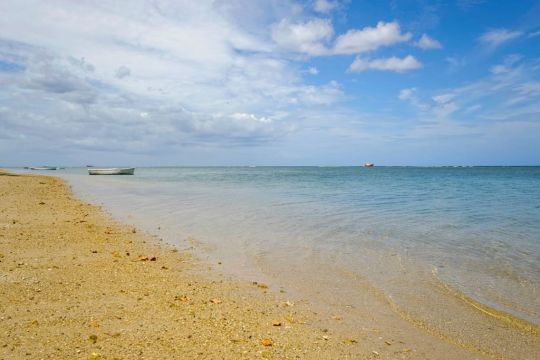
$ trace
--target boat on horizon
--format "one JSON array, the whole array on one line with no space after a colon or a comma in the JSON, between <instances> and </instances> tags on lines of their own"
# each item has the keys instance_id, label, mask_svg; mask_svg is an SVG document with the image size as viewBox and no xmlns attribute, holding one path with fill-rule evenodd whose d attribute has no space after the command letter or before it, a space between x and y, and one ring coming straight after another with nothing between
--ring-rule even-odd
<instances>
[{"instance_id":1,"label":"boat on horizon","mask_svg":"<svg viewBox=\"0 0 540 360\"><path fill-rule=\"evenodd\" d=\"M370 163L368 162L364 164L364 167L374 167L374 163Z\"/></svg>"},{"instance_id":2,"label":"boat on horizon","mask_svg":"<svg viewBox=\"0 0 540 360\"><path fill-rule=\"evenodd\" d=\"M134 175L134 172L135 168L88 168L88 171L89 175Z\"/></svg>"},{"instance_id":3,"label":"boat on horizon","mask_svg":"<svg viewBox=\"0 0 540 360\"><path fill-rule=\"evenodd\" d=\"M47 166L41 166L39 167L30 167L31 170L55 170L59 169L57 167Z\"/></svg>"}]
</instances>

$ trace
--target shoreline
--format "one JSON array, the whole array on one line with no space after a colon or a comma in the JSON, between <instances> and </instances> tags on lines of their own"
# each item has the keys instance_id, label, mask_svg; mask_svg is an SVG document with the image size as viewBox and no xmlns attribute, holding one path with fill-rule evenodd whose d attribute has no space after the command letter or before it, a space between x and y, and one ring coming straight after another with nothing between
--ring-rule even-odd
<instances>
[{"instance_id":1,"label":"shoreline","mask_svg":"<svg viewBox=\"0 0 540 360\"><path fill-rule=\"evenodd\" d=\"M206 264L200 264L187 253L182 253L128 227L116 223L105 217L97 207L74 199L63 181L52 177L29 175L7 175L3 172L0 176L0 193L2 197L0 237L1 310L0 359L29 358L173 358L177 356L200 358L312 357L320 353L329 358L337 357L346 358L367 350L345 344L339 339L322 339L327 334L314 326L304 324L313 321L308 310L276 297L262 284L255 285L219 279L219 274L212 271L212 279L198 275Z\"/></svg>"},{"instance_id":2,"label":"shoreline","mask_svg":"<svg viewBox=\"0 0 540 360\"><path fill-rule=\"evenodd\" d=\"M76 306L69 299L63 299L66 306L75 306L79 311L84 304L91 309L99 304L109 306L106 295L121 293L125 304L113 296L115 309L131 319L123 322L124 317L115 321L112 314L100 321L110 328L116 323L163 329L166 333L175 335L166 342L169 346L154 353L157 340L145 346L135 346L139 352L143 348L144 357L166 354L163 351L173 351L168 354L203 356L195 351L203 350L204 357L270 357L271 358L295 357L297 355L303 358L480 358L480 353L465 350L417 329L416 333L408 334L415 327L397 319L388 319L377 327L360 333L359 330L375 324L387 315L382 306L364 293L366 303L374 309L363 309L354 319L364 319L365 323L346 324L344 319L313 311L308 300L289 307L286 296L264 286L226 279L208 264L195 259L187 252L178 252L169 245L158 243L159 241L132 228L116 223L95 206L86 204L74 198L65 182L56 178L37 175L0 176L1 197L15 197L16 206L1 207L2 219L6 212L18 218L11 224L0 221L0 255L2 273L24 272L28 264L5 270L5 267L24 262L20 258L49 257L57 251L56 245L68 246L73 252L63 257L62 268L52 257L31 274L38 282L49 281L47 275L65 269L73 271L83 278L88 273L114 273L120 283L104 283L96 280L99 289L105 285L108 291L97 294L96 288L81 287L87 291L94 289L98 298L84 301L77 297ZM87 358L88 353L99 352L104 358L129 357L133 353L125 350L134 344L122 332L105 331L99 320L92 320L92 311L74 312L82 316L80 320L71 318L74 332L80 335L72 338L70 349L60 347L60 355ZM209 326L208 332L215 332L216 322L200 323L201 319L209 320L219 314L226 324L217 331L234 328L231 323L250 324L251 339L227 338L223 334L209 340L208 334L197 338L200 326ZM34 293L25 302L31 309L40 304L39 308L47 307L54 296L43 297L43 302L31 302L45 294L40 285L39 292L30 284L19 283L13 289L7 281L0 282L4 303L2 307L8 309L11 290ZM33 337L48 341L47 331L65 323L51 324L46 320L26 319L30 323L21 333L28 337L28 328ZM40 252L23 243L17 257L19 260L9 259L5 244L13 244L10 236L20 240L17 231L32 239L39 239ZM192 327L190 335L177 336L191 329L180 329L169 321L177 314L175 311L183 309L183 325L186 325L188 317L195 311L197 327ZM146 281L161 283L165 288L153 286L151 291L135 291L127 297L126 284L132 282L143 287ZM0 359L5 350L6 357L24 346L0 347ZM8 343L17 332L10 327L10 335L1 334L0 341ZM141 310L128 309L123 305L130 304L138 308L139 302L147 303ZM145 318L156 313L169 320L159 325L159 318ZM14 323L13 315L2 314L2 322ZM36 198L30 195L30 189L38 191L41 200L36 204ZM58 291L65 291L64 281L53 285ZM142 315L145 321L138 322L129 316ZM266 346L260 342L272 338L272 346ZM72 241L74 235L78 239L75 244L66 242L67 235ZM134 340L137 330L126 331ZM60 220L71 219L57 229ZM185 284L197 284L197 292ZM375 320L366 318L373 310ZM280 326L273 326L271 322L280 321ZM106 353L110 348L120 353ZM28 350L35 355L40 351ZM96 247L96 254L89 247ZM253 310L248 312L241 309L248 308ZM147 260L138 259L139 254ZM155 333L149 330L146 335Z\"/></svg>"},{"instance_id":3,"label":"shoreline","mask_svg":"<svg viewBox=\"0 0 540 360\"><path fill-rule=\"evenodd\" d=\"M414 215L414 207L408 212L397 209L393 212L375 202L368 205L366 216L350 216L345 210L358 209L363 212L362 206L351 206L332 200L330 206L316 201L301 208L287 202L283 197L284 191L292 191L300 202L318 196L314 192L298 193L299 189L288 183L281 187L262 173L255 173L257 179L232 184L226 173L220 172L224 185L201 179L200 184L182 176L187 175L196 178L200 173L178 167L164 172L151 168L142 170L135 178L100 179L95 181L70 171L58 175L70 183L77 195L89 202L102 205L118 221L139 226L180 248L190 247L187 238L197 239L197 254L210 261L223 261L221 268L236 277L240 275L250 280L250 271L256 272L255 281L260 272L253 260L261 256L272 264L279 260L281 266L288 267L309 252L325 251L326 261L332 256L340 264L347 264L346 269L371 278L372 282L389 295L397 299L410 288L436 278L478 302L534 324L539 324L537 296L538 282L534 273L534 246L525 243L521 249L526 256L520 260L512 235L502 240L496 224L486 224L494 230L486 233L447 230L453 226L423 226L424 220ZM433 244L423 248L416 246L423 231L434 232ZM419 282L415 276L408 276L408 281L392 282L392 276L404 272L417 272L425 281ZM483 211L465 202L462 208L468 215L479 216ZM477 244L481 238L489 249L477 259L469 256L485 244ZM254 191L261 181L272 184L269 192ZM334 222L320 216L311 216L309 212L320 209ZM514 229L517 237L520 231L536 234L535 227ZM395 234L385 238L384 234L404 228L407 235ZM289 236L298 236L299 240L287 246ZM312 176L305 177L296 173L302 181L313 180ZM501 252L494 253L494 244L500 244ZM449 225L460 221L455 218L447 219ZM357 237L363 245L351 246ZM404 208L411 207L410 201L404 201ZM505 219L505 213L491 214ZM526 222L529 214L523 214L522 222ZM337 204L341 205L332 212L330 207ZM469 234L476 240L468 244ZM468 226L466 220L460 228L464 229ZM528 239L534 242L534 235L528 235ZM410 301L406 308L416 307ZM360 226L352 226L351 218ZM407 221L408 215L413 220L410 225ZM436 215L433 219L435 225L439 220ZM228 199L230 204L225 204L222 199ZM376 214L382 209L387 214ZM298 216L295 222L287 220ZM324 186L317 191L326 192ZM495 257L499 258L497 262L490 261ZM405 261L407 269L402 270Z\"/></svg>"}]
</instances>

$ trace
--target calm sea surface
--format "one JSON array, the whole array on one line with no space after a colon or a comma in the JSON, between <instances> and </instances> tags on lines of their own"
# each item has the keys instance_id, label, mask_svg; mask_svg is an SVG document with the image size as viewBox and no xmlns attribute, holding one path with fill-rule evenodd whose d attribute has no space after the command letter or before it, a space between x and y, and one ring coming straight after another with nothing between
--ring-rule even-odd
<instances>
[{"instance_id":1,"label":"calm sea surface","mask_svg":"<svg viewBox=\"0 0 540 360\"><path fill-rule=\"evenodd\" d=\"M86 169L66 169L53 173L69 180L77 194L88 200L101 204L119 219L136 224L184 249L196 244L213 260L223 261L223 271L254 278L265 269L280 268L266 273L278 285L285 276L300 282L317 276L317 269L325 269L325 276L335 279L335 284L349 285L343 274L357 274L368 280L395 302L414 312L414 307L434 296L430 286L439 283L481 303L537 324L540 317L540 167L483 167L461 168L379 167L372 168L349 167L173 167L169 168L137 168L135 176L86 176Z\"/></svg>"}]
</instances>

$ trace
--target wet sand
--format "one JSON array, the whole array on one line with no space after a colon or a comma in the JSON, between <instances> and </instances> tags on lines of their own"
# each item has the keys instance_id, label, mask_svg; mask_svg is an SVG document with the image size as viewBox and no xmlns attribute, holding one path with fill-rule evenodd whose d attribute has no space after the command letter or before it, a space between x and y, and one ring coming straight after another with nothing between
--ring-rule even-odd
<instances>
[{"instance_id":1,"label":"wet sand","mask_svg":"<svg viewBox=\"0 0 540 360\"><path fill-rule=\"evenodd\" d=\"M161 242L156 238L111 220L99 208L77 200L63 181L53 177L0 173L0 359L20 359L61 358L90 359L244 358L373 359L468 359L510 357L513 354L492 354L463 347L429 333L396 315L381 296L362 289L357 296L365 306L353 308L343 307L339 314L329 314L308 300L291 301L287 294L261 283L247 283L228 278L219 273L219 263L212 266Z\"/></svg>"}]
</instances>

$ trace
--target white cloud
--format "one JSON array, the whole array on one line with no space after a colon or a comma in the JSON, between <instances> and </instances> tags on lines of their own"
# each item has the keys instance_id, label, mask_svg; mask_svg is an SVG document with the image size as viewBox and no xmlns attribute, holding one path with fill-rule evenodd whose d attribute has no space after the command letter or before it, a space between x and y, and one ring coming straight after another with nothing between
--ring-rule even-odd
<instances>
[{"instance_id":1,"label":"white cloud","mask_svg":"<svg viewBox=\"0 0 540 360\"><path fill-rule=\"evenodd\" d=\"M368 60L357 57L354 61L349 67L349 71L354 72L360 72L369 70L392 71L400 73L420 68L422 67L422 64L411 55L401 58L393 57L380 59Z\"/></svg>"},{"instance_id":2,"label":"white cloud","mask_svg":"<svg viewBox=\"0 0 540 360\"><path fill-rule=\"evenodd\" d=\"M313 6L315 11L321 13L326 14L337 8L339 4L338 1L326 0L315 0Z\"/></svg>"},{"instance_id":3,"label":"white cloud","mask_svg":"<svg viewBox=\"0 0 540 360\"><path fill-rule=\"evenodd\" d=\"M528 96L540 96L540 81L529 81L518 85L516 88L519 93Z\"/></svg>"},{"instance_id":4,"label":"white cloud","mask_svg":"<svg viewBox=\"0 0 540 360\"><path fill-rule=\"evenodd\" d=\"M416 88L409 88L401 90L398 96L400 100L407 101L418 110L420 114L429 119L434 117L439 119L448 118L458 121L464 121L471 122L474 118L477 122L486 121L524 121L537 122L540 111L540 81L538 81L538 65L535 61L525 62L519 54L513 54L505 57L503 63L494 66L489 76L456 88L446 89L428 97L419 95Z\"/></svg>"},{"instance_id":5,"label":"white cloud","mask_svg":"<svg viewBox=\"0 0 540 360\"><path fill-rule=\"evenodd\" d=\"M442 47L441 43L425 34L422 34L421 38L417 41L416 41L414 45L420 48L425 49L441 49Z\"/></svg>"},{"instance_id":6,"label":"white cloud","mask_svg":"<svg viewBox=\"0 0 540 360\"><path fill-rule=\"evenodd\" d=\"M325 44L332 36L334 32L332 24L329 20L319 19L315 19L301 23L293 23L285 19L272 26L272 39L282 48L291 51L309 54L310 55L322 55L328 52Z\"/></svg>"},{"instance_id":7,"label":"white cloud","mask_svg":"<svg viewBox=\"0 0 540 360\"><path fill-rule=\"evenodd\" d=\"M499 64L497 65L495 65L490 68L490 72L494 74L501 74L509 71L507 67L505 65Z\"/></svg>"},{"instance_id":8,"label":"white cloud","mask_svg":"<svg viewBox=\"0 0 540 360\"><path fill-rule=\"evenodd\" d=\"M515 64L519 62L522 58L522 56L518 54L510 54L512 55L507 55L504 59L502 64L498 64L493 66L490 68L490 72L497 75L506 73L510 72Z\"/></svg>"},{"instance_id":9,"label":"white cloud","mask_svg":"<svg viewBox=\"0 0 540 360\"><path fill-rule=\"evenodd\" d=\"M431 101L422 101L417 94L417 88L407 88L401 90L398 96L400 100L408 102L422 113L427 113L439 119L445 118L460 108L457 103L453 101L456 95L450 92L432 96Z\"/></svg>"},{"instance_id":10,"label":"white cloud","mask_svg":"<svg viewBox=\"0 0 540 360\"><path fill-rule=\"evenodd\" d=\"M456 95L452 93L448 93L432 96L431 101L422 101L417 94L417 88L407 88L401 90L398 96L400 100L408 102L422 113L430 114L436 118L440 119L448 117L451 114L460 109L457 103L453 101Z\"/></svg>"},{"instance_id":11,"label":"white cloud","mask_svg":"<svg viewBox=\"0 0 540 360\"><path fill-rule=\"evenodd\" d=\"M312 75L316 75L320 72L319 71L316 67L309 67L307 71L307 72Z\"/></svg>"},{"instance_id":12,"label":"white cloud","mask_svg":"<svg viewBox=\"0 0 540 360\"><path fill-rule=\"evenodd\" d=\"M408 100L412 99L416 90L416 88L404 88L406 89L402 89L399 94L398 97L400 100Z\"/></svg>"},{"instance_id":13,"label":"white cloud","mask_svg":"<svg viewBox=\"0 0 540 360\"><path fill-rule=\"evenodd\" d=\"M126 151L151 151L189 144L264 144L285 136L295 129L295 122L304 111L331 105L343 98L343 92L337 81L321 85L307 85L303 81L304 70L275 49L275 44L269 37L268 30L273 23L291 25L292 36L288 39L281 33L282 44L308 52L317 52L317 44L331 38L333 30L330 22L325 20L308 21L298 28L290 23L280 23L283 14L294 14L299 5L285 1L278 4L258 4L247 19L240 16L251 3L221 7L213 1L154 1L134 0L128 8L113 1L102 1L98 7L91 3L58 0L51 2L36 2L31 6L15 2L0 2L0 13L10 15L0 17L0 59L17 65L17 72L0 72L0 83L9 84L0 88L0 127L5 136L15 139L26 139L25 146L53 147L49 140L55 138L54 147L83 147L94 150L108 150L111 145L99 139L114 139L126 144ZM36 21L26 22L30 16Z\"/></svg>"},{"instance_id":14,"label":"white cloud","mask_svg":"<svg viewBox=\"0 0 540 360\"><path fill-rule=\"evenodd\" d=\"M239 121L245 121L257 123L272 123L272 119L265 117L256 117L258 116L254 114L240 113L234 113L231 115L231 119L232 118Z\"/></svg>"},{"instance_id":15,"label":"white cloud","mask_svg":"<svg viewBox=\"0 0 540 360\"><path fill-rule=\"evenodd\" d=\"M524 32L518 31L513 31L505 29L496 29L483 33L479 38L480 41L492 47L496 47L504 43L522 36Z\"/></svg>"},{"instance_id":16,"label":"white cloud","mask_svg":"<svg viewBox=\"0 0 540 360\"><path fill-rule=\"evenodd\" d=\"M417 88L412 87L414 88L407 88L400 90L398 97L400 100L409 102L412 105L418 109L424 112L429 111L430 107L429 105L422 102L419 98L417 94Z\"/></svg>"},{"instance_id":17,"label":"white cloud","mask_svg":"<svg viewBox=\"0 0 540 360\"><path fill-rule=\"evenodd\" d=\"M458 0L458 2L457 2L459 7L465 10L468 10L473 7L484 3L488 0Z\"/></svg>"},{"instance_id":18,"label":"white cloud","mask_svg":"<svg viewBox=\"0 0 540 360\"><path fill-rule=\"evenodd\" d=\"M375 27L365 27L362 29L350 29L345 33L338 36L335 40L332 47L330 43L334 35L334 30L331 21L327 19L316 18L302 22L292 22L288 19L284 19L277 23L273 24L271 28L272 38L279 48L292 52L306 54L312 56L325 56L357 54L376 50L382 47L386 47L411 40L411 33L402 33L398 22L378 22ZM425 42L430 41L430 46L435 46L436 40L429 38L427 40L423 38Z\"/></svg>"},{"instance_id":19,"label":"white cloud","mask_svg":"<svg viewBox=\"0 0 540 360\"><path fill-rule=\"evenodd\" d=\"M440 103L436 106L433 107L432 110L434 114L437 118L446 118L446 117L460 109L458 105L454 102L443 102L445 103Z\"/></svg>"},{"instance_id":20,"label":"white cloud","mask_svg":"<svg viewBox=\"0 0 540 360\"><path fill-rule=\"evenodd\" d=\"M531 38L533 37L540 36L540 30L536 31L535 31L528 34L527 37Z\"/></svg>"},{"instance_id":21,"label":"white cloud","mask_svg":"<svg viewBox=\"0 0 540 360\"><path fill-rule=\"evenodd\" d=\"M455 94L449 93L444 93L446 94L442 94L434 96L432 98L436 103L443 104L450 102L451 100L455 98Z\"/></svg>"},{"instance_id":22,"label":"white cloud","mask_svg":"<svg viewBox=\"0 0 540 360\"><path fill-rule=\"evenodd\" d=\"M451 71L453 71L458 70L466 65L466 63L465 59L457 57L450 56L445 58L445 61L448 62Z\"/></svg>"},{"instance_id":23,"label":"white cloud","mask_svg":"<svg viewBox=\"0 0 540 360\"><path fill-rule=\"evenodd\" d=\"M396 22L384 23L386 22L378 22L376 27L366 27L360 30L356 29L349 30L344 34L339 36L336 41L333 51L334 54L355 54L375 50L381 47L393 45L397 43L408 41L413 36L409 33L401 33L399 24Z\"/></svg>"}]
</instances>

